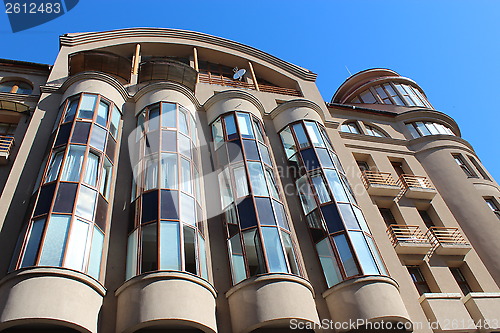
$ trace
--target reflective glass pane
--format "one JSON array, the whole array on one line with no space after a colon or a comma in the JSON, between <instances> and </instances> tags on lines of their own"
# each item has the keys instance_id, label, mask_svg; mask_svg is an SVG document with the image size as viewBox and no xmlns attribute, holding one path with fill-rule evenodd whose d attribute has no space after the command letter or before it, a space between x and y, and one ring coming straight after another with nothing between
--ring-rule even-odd
<instances>
[{"instance_id":1,"label":"reflective glass pane","mask_svg":"<svg viewBox=\"0 0 500 333\"><path fill-rule=\"evenodd\" d=\"M241 243L240 236L241 235L237 234L229 239L229 247L231 259L233 280L234 284L238 283L246 278L246 272L244 258Z\"/></svg>"},{"instance_id":2,"label":"reflective glass pane","mask_svg":"<svg viewBox=\"0 0 500 333\"><path fill-rule=\"evenodd\" d=\"M111 118L110 128L110 132L116 139L117 137L118 131L120 119L121 119L121 115L119 109L115 106L114 105Z\"/></svg>"},{"instance_id":3,"label":"reflective glass pane","mask_svg":"<svg viewBox=\"0 0 500 333\"><path fill-rule=\"evenodd\" d=\"M180 106L179 109L179 128L180 132L185 134L188 135L189 135L188 123L188 117L189 111L186 109Z\"/></svg>"},{"instance_id":4,"label":"reflective glass pane","mask_svg":"<svg viewBox=\"0 0 500 333\"><path fill-rule=\"evenodd\" d=\"M66 114L64 119L63 122L67 122L73 120L75 115L79 100L80 99L76 99L71 101L70 101L66 111Z\"/></svg>"},{"instance_id":5,"label":"reflective glass pane","mask_svg":"<svg viewBox=\"0 0 500 333\"><path fill-rule=\"evenodd\" d=\"M228 170L229 169L224 169L218 176L219 180L219 184L221 193L221 200L223 210L225 208L232 203L234 199L233 198L230 181Z\"/></svg>"},{"instance_id":6,"label":"reflective glass pane","mask_svg":"<svg viewBox=\"0 0 500 333\"><path fill-rule=\"evenodd\" d=\"M281 272L288 273L288 270L285 259L282 246L277 228L269 227L262 227L262 231L264 242L264 246L266 251L268 264L270 272Z\"/></svg>"},{"instance_id":7,"label":"reflective glass pane","mask_svg":"<svg viewBox=\"0 0 500 333\"><path fill-rule=\"evenodd\" d=\"M208 275L207 260L206 255L205 240L200 236L202 235L198 234L199 255L200 270L201 276L203 278L207 280L208 280Z\"/></svg>"},{"instance_id":8,"label":"reflective glass pane","mask_svg":"<svg viewBox=\"0 0 500 333\"><path fill-rule=\"evenodd\" d=\"M82 118L91 119L93 118L93 113L94 107L96 103L97 97L96 95L92 95L84 94L81 99L81 101L78 113L78 118Z\"/></svg>"},{"instance_id":9,"label":"reflective glass pane","mask_svg":"<svg viewBox=\"0 0 500 333\"><path fill-rule=\"evenodd\" d=\"M374 257L380 272L384 275L389 275L382 260L379 252L375 244L374 240L370 237L366 235L364 235L370 249Z\"/></svg>"},{"instance_id":10,"label":"reflective glass pane","mask_svg":"<svg viewBox=\"0 0 500 333\"><path fill-rule=\"evenodd\" d=\"M271 200L267 198L255 198L256 206L260 223L262 225L276 225L276 222L274 216L272 207Z\"/></svg>"},{"instance_id":11,"label":"reflective glass pane","mask_svg":"<svg viewBox=\"0 0 500 333\"><path fill-rule=\"evenodd\" d=\"M101 178L100 189L100 193L106 198L108 198L110 190L111 185L112 171L112 166L110 161L106 158L103 165Z\"/></svg>"},{"instance_id":12,"label":"reflective glass pane","mask_svg":"<svg viewBox=\"0 0 500 333\"><path fill-rule=\"evenodd\" d=\"M147 225L142 228L142 239L141 272L146 272L150 271L157 270L157 266L158 261L157 254L157 223L153 223Z\"/></svg>"},{"instance_id":13,"label":"reflective glass pane","mask_svg":"<svg viewBox=\"0 0 500 333\"><path fill-rule=\"evenodd\" d=\"M329 152L325 149L323 149L319 148L321 149L316 149L316 152L318 156L320 162L323 168L334 168L334 166L331 158Z\"/></svg>"},{"instance_id":14,"label":"reflective glass pane","mask_svg":"<svg viewBox=\"0 0 500 333\"><path fill-rule=\"evenodd\" d=\"M180 218L182 222L195 226L195 205L194 198L190 196L183 193L181 193L181 197L180 198L181 202L180 211Z\"/></svg>"},{"instance_id":15,"label":"reflective glass pane","mask_svg":"<svg viewBox=\"0 0 500 333\"><path fill-rule=\"evenodd\" d=\"M416 122L415 125L416 123L417 128L422 136L431 135L430 131L427 128L424 124L423 122Z\"/></svg>"},{"instance_id":16,"label":"reflective glass pane","mask_svg":"<svg viewBox=\"0 0 500 333\"><path fill-rule=\"evenodd\" d=\"M160 184L161 188L177 189L177 182L178 176L177 169L178 171L177 160L177 154L171 153L161 153L161 159L160 163L161 167L161 173Z\"/></svg>"},{"instance_id":17,"label":"reflective glass pane","mask_svg":"<svg viewBox=\"0 0 500 333\"><path fill-rule=\"evenodd\" d=\"M237 137L237 133L236 126L233 113L224 117L224 121L226 130L226 134L229 140L233 139Z\"/></svg>"},{"instance_id":18,"label":"reflective glass pane","mask_svg":"<svg viewBox=\"0 0 500 333\"><path fill-rule=\"evenodd\" d=\"M254 130L257 140L258 140L263 143L265 142L264 139L264 134L262 131L262 129L259 123L256 119L253 119L253 124Z\"/></svg>"},{"instance_id":19,"label":"reflective glass pane","mask_svg":"<svg viewBox=\"0 0 500 333\"><path fill-rule=\"evenodd\" d=\"M352 206L353 209L357 220L362 230L368 233L370 233L370 231L365 220L363 215L360 209L355 206Z\"/></svg>"},{"instance_id":20,"label":"reflective glass pane","mask_svg":"<svg viewBox=\"0 0 500 333\"><path fill-rule=\"evenodd\" d=\"M145 110L138 115L137 122L137 128L135 129L136 133L136 141L140 141L139 140L143 135L145 131Z\"/></svg>"},{"instance_id":21,"label":"reflective glass pane","mask_svg":"<svg viewBox=\"0 0 500 333\"><path fill-rule=\"evenodd\" d=\"M336 200L336 201L345 202L349 202L348 198L344 189L341 182L337 172L335 170L329 169L325 169L324 172L328 183L331 189Z\"/></svg>"},{"instance_id":22,"label":"reflective glass pane","mask_svg":"<svg viewBox=\"0 0 500 333\"><path fill-rule=\"evenodd\" d=\"M97 197L97 192L85 186L80 186L80 190L79 192L78 199L76 207L76 215L88 220L93 220L94 216L94 209Z\"/></svg>"},{"instance_id":23,"label":"reflective glass pane","mask_svg":"<svg viewBox=\"0 0 500 333\"><path fill-rule=\"evenodd\" d=\"M53 154L52 157L47 173L47 176L45 182L50 182L56 180L58 175L64 154L64 153L65 152L61 151Z\"/></svg>"},{"instance_id":24,"label":"reflective glass pane","mask_svg":"<svg viewBox=\"0 0 500 333\"><path fill-rule=\"evenodd\" d=\"M291 273L298 275L300 274L293 245L291 238L289 234L283 231L281 231L281 235L283 240L284 247L286 256L288 260L289 266L290 264Z\"/></svg>"},{"instance_id":25,"label":"reflective glass pane","mask_svg":"<svg viewBox=\"0 0 500 333\"><path fill-rule=\"evenodd\" d=\"M349 277L360 273L357 267L353 254L344 234L341 234L333 237L338 251L340 255L346 274Z\"/></svg>"},{"instance_id":26,"label":"reflective glass pane","mask_svg":"<svg viewBox=\"0 0 500 333\"><path fill-rule=\"evenodd\" d=\"M259 196L267 196L269 195L267 187L266 182L261 163L257 162L248 162L248 168L250 175L250 179L252 187L253 194Z\"/></svg>"},{"instance_id":27,"label":"reflective glass pane","mask_svg":"<svg viewBox=\"0 0 500 333\"><path fill-rule=\"evenodd\" d=\"M373 256L367 244L362 232L358 232L350 231L349 235L358 258L364 275L378 275L379 273L378 269Z\"/></svg>"},{"instance_id":28,"label":"reflective glass pane","mask_svg":"<svg viewBox=\"0 0 500 333\"><path fill-rule=\"evenodd\" d=\"M257 142L253 140L243 140L243 142L245 153L245 158L248 160L260 160L257 146Z\"/></svg>"},{"instance_id":29,"label":"reflective glass pane","mask_svg":"<svg viewBox=\"0 0 500 333\"><path fill-rule=\"evenodd\" d=\"M61 266L64 255L64 252L71 216L65 215L51 215L45 237L42 251L38 265L43 266Z\"/></svg>"},{"instance_id":30,"label":"reflective glass pane","mask_svg":"<svg viewBox=\"0 0 500 333\"><path fill-rule=\"evenodd\" d=\"M86 144L88 142L91 124L90 122L78 121L77 121L74 128L71 139L71 142L74 143ZM62 129L64 125L60 127Z\"/></svg>"},{"instance_id":31,"label":"reflective glass pane","mask_svg":"<svg viewBox=\"0 0 500 333\"><path fill-rule=\"evenodd\" d=\"M306 129L308 133L313 145L319 147L325 147L325 145L323 141L323 139L319 131L316 123L307 121L308 122L305 122Z\"/></svg>"},{"instance_id":32,"label":"reflective glass pane","mask_svg":"<svg viewBox=\"0 0 500 333\"><path fill-rule=\"evenodd\" d=\"M245 113L237 113L237 119L240 132L241 136L244 138L253 138L253 132L250 118L249 114Z\"/></svg>"},{"instance_id":33,"label":"reflective glass pane","mask_svg":"<svg viewBox=\"0 0 500 333\"><path fill-rule=\"evenodd\" d=\"M182 190L190 194L194 193L193 192L192 184L191 169L191 162L183 158L181 160L181 174L182 178L181 183L181 190Z\"/></svg>"},{"instance_id":34,"label":"reflective glass pane","mask_svg":"<svg viewBox=\"0 0 500 333\"><path fill-rule=\"evenodd\" d=\"M296 181L296 186L299 192L299 196L301 201L304 212L306 215L310 212L317 207L314 198L313 193L307 180L306 176L302 177Z\"/></svg>"},{"instance_id":35,"label":"reflective glass pane","mask_svg":"<svg viewBox=\"0 0 500 333\"><path fill-rule=\"evenodd\" d=\"M91 250L89 258L88 270L88 274L96 279L99 279L101 262L104 237L103 233L96 227L94 227L91 246Z\"/></svg>"},{"instance_id":36,"label":"reflective glass pane","mask_svg":"<svg viewBox=\"0 0 500 333\"><path fill-rule=\"evenodd\" d=\"M220 118L212 124L212 133L214 141L214 146L216 151L220 146L221 146L224 141L224 136L223 132L221 119Z\"/></svg>"},{"instance_id":37,"label":"reflective glass pane","mask_svg":"<svg viewBox=\"0 0 500 333\"><path fill-rule=\"evenodd\" d=\"M192 156L192 152L191 141L187 136L181 134L178 136L179 142L178 140L179 146L179 152L187 157L191 159Z\"/></svg>"},{"instance_id":38,"label":"reflective glass pane","mask_svg":"<svg viewBox=\"0 0 500 333\"><path fill-rule=\"evenodd\" d=\"M279 226L287 230L289 230L289 228L286 215L284 208L282 204L274 200L272 200L274 208L274 209L278 223Z\"/></svg>"},{"instance_id":39,"label":"reflective glass pane","mask_svg":"<svg viewBox=\"0 0 500 333\"><path fill-rule=\"evenodd\" d=\"M318 174L311 176L311 179L313 184L315 188L316 193L321 204L331 201L331 199L327 189L325 183L321 174Z\"/></svg>"},{"instance_id":40,"label":"reflective glass pane","mask_svg":"<svg viewBox=\"0 0 500 333\"><path fill-rule=\"evenodd\" d=\"M241 201L237 204L237 208L238 214L240 218L240 225L241 229L244 229L256 226L257 224L257 220L255 207L253 201L251 197L247 197Z\"/></svg>"},{"instance_id":41,"label":"reflective glass pane","mask_svg":"<svg viewBox=\"0 0 500 333\"><path fill-rule=\"evenodd\" d=\"M239 199L239 197L243 197L249 194L247 178L246 172L244 166L238 166L233 169L234 183L235 181L236 189L236 195Z\"/></svg>"},{"instance_id":42,"label":"reflective glass pane","mask_svg":"<svg viewBox=\"0 0 500 333\"><path fill-rule=\"evenodd\" d=\"M157 188L158 172L158 162L157 160L153 158L154 159L147 159L146 162L145 168L144 187L146 191L148 190Z\"/></svg>"},{"instance_id":43,"label":"reflective glass pane","mask_svg":"<svg viewBox=\"0 0 500 333\"><path fill-rule=\"evenodd\" d=\"M272 197L278 200L279 200L278 188L271 168L265 168L265 175L269 191L270 192Z\"/></svg>"},{"instance_id":44,"label":"reflective glass pane","mask_svg":"<svg viewBox=\"0 0 500 333\"><path fill-rule=\"evenodd\" d=\"M21 268L30 266L35 265L35 263L37 256L43 231L45 224L46 219L44 218L42 219L38 219L33 222L26 247L24 251L24 255L21 264Z\"/></svg>"},{"instance_id":45,"label":"reflective glass pane","mask_svg":"<svg viewBox=\"0 0 500 333\"><path fill-rule=\"evenodd\" d=\"M89 229L89 224L83 221L77 219L72 223L70 233L64 265L64 267L82 271L86 254Z\"/></svg>"},{"instance_id":46,"label":"reflective glass pane","mask_svg":"<svg viewBox=\"0 0 500 333\"><path fill-rule=\"evenodd\" d=\"M175 128L177 127L176 120L176 104L172 103L167 103L163 102L162 105L162 126L165 127Z\"/></svg>"},{"instance_id":47,"label":"reflective glass pane","mask_svg":"<svg viewBox=\"0 0 500 333\"><path fill-rule=\"evenodd\" d=\"M250 276L252 276L266 272L265 266L259 234L256 232L256 228L248 231L243 232L243 237L245 249Z\"/></svg>"},{"instance_id":48,"label":"reflective glass pane","mask_svg":"<svg viewBox=\"0 0 500 333\"><path fill-rule=\"evenodd\" d=\"M86 147L84 146L79 146L71 145L67 156L65 160L64 167L62 173L61 180L66 181L71 181L78 182L80 179L80 174L82 167L83 160Z\"/></svg>"},{"instance_id":49,"label":"reflective glass pane","mask_svg":"<svg viewBox=\"0 0 500 333\"><path fill-rule=\"evenodd\" d=\"M351 205L347 204L339 203L338 206L340 210L343 220L348 230L349 229L360 229L359 225L358 224Z\"/></svg>"},{"instance_id":50,"label":"reflective glass pane","mask_svg":"<svg viewBox=\"0 0 500 333\"><path fill-rule=\"evenodd\" d=\"M284 147L287 158L289 158L296 153L297 150L293 136L289 127L288 127L280 133L281 140Z\"/></svg>"},{"instance_id":51,"label":"reflective glass pane","mask_svg":"<svg viewBox=\"0 0 500 333\"><path fill-rule=\"evenodd\" d=\"M177 150L177 132L168 130L163 130L162 132L161 145L161 150L163 151L167 151L176 152Z\"/></svg>"},{"instance_id":52,"label":"reflective glass pane","mask_svg":"<svg viewBox=\"0 0 500 333\"><path fill-rule=\"evenodd\" d=\"M342 281L342 277L335 257L330 244L328 238L323 239L323 240L316 244L318 254L323 270L327 282L328 288Z\"/></svg>"},{"instance_id":53,"label":"reflective glass pane","mask_svg":"<svg viewBox=\"0 0 500 333\"><path fill-rule=\"evenodd\" d=\"M160 206L161 219L175 219L175 220L179 219L179 204L178 191L162 190L161 193L161 208ZM155 216L151 216L152 219L155 219Z\"/></svg>"},{"instance_id":54,"label":"reflective glass pane","mask_svg":"<svg viewBox=\"0 0 500 333\"><path fill-rule=\"evenodd\" d=\"M180 227L178 222L168 221L161 221L160 226L160 270L181 270L180 236Z\"/></svg>"},{"instance_id":55,"label":"reflective glass pane","mask_svg":"<svg viewBox=\"0 0 500 333\"><path fill-rule=\"evenodd\" d=\"M97 115L96 122L106 128L107 122L109 111L109 104L101 100L99 103L99 105L97 111Z\"/></svg>"},{"instance_id":56,"label":"reflective glass pane","mask_svg":"<svg viewBox=\"0 0 500 333\"><path fill-rule=\"evenodd\" d=\"M126 274L126 278L127 280L136 275L137 270L138 258L138 239L137 241L138 230L136 230L131 234L129 235L127 243L127 251Z\"/></svg>"},{"instance_id":57,"label":"reflective glass pane","mask_svg":"<svg viewBox=\"0 0 500 333\"><path fill-rule=\"evenodd\" d=\"M406 124L406 126L413 138L417 138L421 136L420 135L415 128L413 123L409 123L411 124Z\"/></svg>"},{"instance_id":58,"label":"reflective glass pane","mask_svg":"<svg viewBox=\"0 0 500 333\"><path fill-rule=\"evenodd\" d=\"M90 141L90 145L97 149L101 151L104 151L106 140L107 131L104 129L96 125L92 125L92 131Z\"/></svg>"},{"instance_id":59,"label":"reflective glass pane","mask_svg":"<svg viewBox=\"0 0 500 333\"><path fill-rule=\"evenodd\" d=\"M87 184L95 187L97 183L98 170L99 164L99 157L95 154L91 152L89 152L85 169L85 173L83 179L83 181Z\"/></svg>"},{"instance_id":60,"label":"reflective glass pane","mask_svg":"<svg viewBox=\"0 0 500 333\"><path fill-rule=\"evenodd\" d=\"M293 127L295 134L296 137L299 143L299 147L302 148L309 147L310 145L308 139L306 135L302 124L300 123L296 124L294 124Z\"/></svg>"},{"instance_id":61,"label":"reflective glass pane","mask_svg":"<svg viewBox=\"0 0 500 333\"><path fill-rule=\"evenodd\" d=\"M371 91L368 90L363 92L360 95L360 97L363 101L363 103L372 104L377 103L377 101L371 92Z\"/></svg>"},{"instance_id":62,"label":"reflective glass pane","mask_svg":"<svg viewBox=\"0 0 500 333\"><path fill-rule=\"evenodd\" d=\"M159 129L159 120L160 110L159 106L155 105L149 110L148 129L149 132L154 131Z\"/></svg>"},{"instance_id":63,"label":"reflective glass pane","mask_svg":"<svg viewBox=\"0 0 500 333\"><path fill-rule=\"evenodd\" d=\"M185 266L185 270L190 273L197 274L196 253L196 247L195 240L196 242L195 234L195 230L185 225L183 229L184 237L184 246Z\"/></svg>"},{"instance_id":64,"label":"reflective glass pane","mask_svg":"<svg viewBox=\"0 0 500 333\"><path fill-rule=\"evenodd\" d=\"M264 144L260 143L258 144L259 148L261 157L263 162L271 166L272 164L268 149Z\"/></svg>"}]
</instances>

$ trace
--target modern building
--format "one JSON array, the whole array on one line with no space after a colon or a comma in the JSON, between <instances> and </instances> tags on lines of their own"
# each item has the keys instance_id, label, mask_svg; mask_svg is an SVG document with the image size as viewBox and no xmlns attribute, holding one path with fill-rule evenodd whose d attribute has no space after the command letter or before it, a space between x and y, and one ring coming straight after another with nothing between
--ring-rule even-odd
<instances>
[{"instance_id":1,"label":"modern building","mask_svg":"<svg viewBox=\"0 0 500 333\"><path fill-rule=\"evenodd\" d=\"M325 103L315 84L316 74L251 47L225 39L195 32L150 27L100 32L67 34L60 37L60 51L53 66L0 59L0 332L8 332L282 332L362 332L500 332L500 189L450 116L434 109L419 84L388 69L370 69L351 76L337 89L330 103Z\"/></svg>"}]
</instances>

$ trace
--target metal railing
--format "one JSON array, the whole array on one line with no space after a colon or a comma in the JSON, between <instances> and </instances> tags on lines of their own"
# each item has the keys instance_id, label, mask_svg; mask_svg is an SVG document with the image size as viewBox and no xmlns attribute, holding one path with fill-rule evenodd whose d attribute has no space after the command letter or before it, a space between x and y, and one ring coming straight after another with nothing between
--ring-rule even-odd
<instances>
[{"instance_id":1,"label":"metal railing","mask_svg":"<svg viewBox=\"0 0 500 333\"><path fill-rule=\"evenodd\" d=\"M414 188L429 189L434 189L434 188L427 177L423 176L418 176L406 174L402 174L399 179L400 184L405 188L409 188L410 187Z\"/></svg>"},{"instance_id":2,"label":"metal railing","mask_svg":"<svg viewBox=\"0 0 500 333\"><path fill-rule=\"evenodd\" d=\"M363 171L362 176L362 180L365 187L366 188L367 188L371 185L379 185L392 186L399 187L399 185L395 180L390 173L386 172L368 171Z\"/></svg>"},{"instance_id":3,"label":"metal railing","mask_svg":"<svg viewBox=\"0 0 500 333\"><path fill-rule=\"evenodd\" d=\"M219 85L226 86L242 88L251 89L255 90L255 85L252 83L248 83L243 81L235 80L225 77L221 75L215 75L204 73L200 73L199 72L198 77L200 83L206 83Z\"/></svg>"},{"instance_id":4,"label":"metal railing","mask_svg":"<svg viewBox=\"0 0 500 333\"><path fill-rule=\"evenodd\" d=\"M266 85L259 83L258 86L259 86L259 90L265 92L281 94L299 97L302 97L302 94L297 90L289 88L278 87L276 86Z\"/></svg>"},{"instance_id":5,"label":"metal railing","mask_svg":"<svg viewBox=\"0 0 500 333\"><path fill-rule=\"evenodd\" d=\"M399 243L421 243L426 244L424 243L430 244L429 238L421 230L419 226L415 225L390 225L387 230L387 232L390 238L391 242L394 247Z\"/></svg>"},{"instance_id":6,"label":"metal railing","mask_svg":"<svg viewBox=\"0 0 500 333\"><path fill-rule=\"evenodd\" d=\"M198 79L200 83L216 84L217 85L249 89L256 90L255 84L242 81L236 80L220 75L216 75L205 73L198 73ZM259 90L263 92L274 93L288 95L293 96L302 97L302 94L297 90L289 88L285 88L274 86L262 84L258 84Z\"/></svg>"},{"instance_id":7,"label":"metal railing","mask_svg":"<svg viewBox=\"0 0 500 333\"><path fill-rule=\"evenodd\" d=\"M431 227L425 235L436 244L455 245L469 245L458 228L436 227Z\"/></svg>"},{"instance_id":8,"label":"metal railing","mask_svg":"<svg viewBox=\"0 0 500 333\"><path fill-rule=\"evenodd\" d=\"M14 143L14 137L12 136L4 135L0 135L0 153L8 155L10 152L10 150Z\"/></svg>"}]
</instances>

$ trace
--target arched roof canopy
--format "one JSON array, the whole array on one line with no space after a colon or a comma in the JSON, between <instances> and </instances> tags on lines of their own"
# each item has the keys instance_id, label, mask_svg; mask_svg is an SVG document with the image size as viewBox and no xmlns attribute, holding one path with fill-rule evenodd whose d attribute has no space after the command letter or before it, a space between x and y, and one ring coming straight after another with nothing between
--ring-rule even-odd
<instances>
[{"instance_id":1,"label":"arched roof canopy","mask_svg":"<svg viewBox=\"0 0 500 333\"><path fill-rule=\"evenodd\" d=\"M381 68L374 68L359 72L349 77L337 90L332 98L331 103L345 103L353 97L364 90L368 87L374 85L390 81L393 82L399 82L408 84L418 89L426 97L422 88L414 81L408 78L402 76L393 70Z\"/></svg>"}]
</instances>

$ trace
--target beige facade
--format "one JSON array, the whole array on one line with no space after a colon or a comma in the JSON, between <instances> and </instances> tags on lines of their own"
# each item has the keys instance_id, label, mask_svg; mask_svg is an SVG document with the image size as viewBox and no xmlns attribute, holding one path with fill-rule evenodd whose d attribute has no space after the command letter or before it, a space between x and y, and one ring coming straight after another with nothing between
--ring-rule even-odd
<instances>
[{"instance_id":1,"label":"beige facade","mask_svg":"<svg viewBox=\"0 0 500 333\"><path fill-rule=\"evenodd\" d=\"M292 332L296 330L320 332L363 332L380 329L397 332L500 332L500 263L498 258L500 234L500 188L485 169L453 119L434 109L417 83L388 69L371 69L353 75L338 88L330 103L325 103L315 84L316 74L251 47L205 34L171 29L141 28L101 32L61 35L61 47L54 66L0 60L0 240L4 254L0 259L0 332L150 332Z\"/></svg>"}]
</instances>

